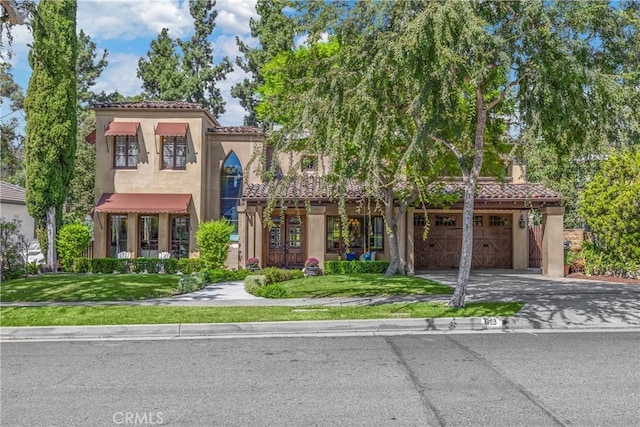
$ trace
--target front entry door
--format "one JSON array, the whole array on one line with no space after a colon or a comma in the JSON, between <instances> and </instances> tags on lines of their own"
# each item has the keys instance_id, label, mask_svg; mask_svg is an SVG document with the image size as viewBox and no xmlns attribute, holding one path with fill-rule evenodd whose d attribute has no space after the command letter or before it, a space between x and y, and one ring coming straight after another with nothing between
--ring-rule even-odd
<instances>
[{"instance_id":1,"label":"front entry door","mask_svg":"<svg viewBox=\"0 0 640 427\"><path fill-rule=\"evenodd\" d=\"M304 264L303 235L303 226L298 216L291 215L285 216L283 224L280 218L274 218L274 225L269 231L269 235L267 265L282 268L302 268Z\"/></svg>"}]
</instances>

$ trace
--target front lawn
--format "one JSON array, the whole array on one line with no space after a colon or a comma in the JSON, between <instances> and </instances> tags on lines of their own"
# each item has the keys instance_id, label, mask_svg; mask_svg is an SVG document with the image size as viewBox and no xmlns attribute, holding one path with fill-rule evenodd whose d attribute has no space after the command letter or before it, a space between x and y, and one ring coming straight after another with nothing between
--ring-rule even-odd
<instances>
[{"instance_id":1,"label":"front lawn","mask_svg":"<svg viewBox=\"0 0 640 427\"><path fill-rule=\"evenodd\" d=\"M479 302L469 304L463 308L453 308L441 303L418 303L363 306L287 307L282 306L232 307L139 306L111 306L89 307L82 306L18 307L6 307L0 309L0 326L58 326L91 325L154 324L197 323L227 323L250 322L318 320L339 320L401 318L472 317L509 317L515 315L525 304L520 302Z\"/></svg>"},{"instance_id":2,"label":"front lawn","mask_svg":"<svg viewBox=\"0 0 640 427\"><path fill-rule=\"evenodd\" d=\"M175 291L180 277L176 275L158 274L43 274L45 275L17 279L3 282L0 286L0 302L61 302L84 301L116 301L137 300L166 297L171 296Z\"/></svg>"},{"instance_id":3,"label":"front lawn","mask_svg":"<svg viewBox=\"0 0 640 427\"><path fill-rule=\"evenodd\" d=\"M404 295L448 295L453 293L452 288L437 282L414 276L386 276L382 274L350 274L348 275L336 275L314 276L280 282L279 285L287 291L290 298L335 297L358 297Z\"/></svg>"}]
</instances>

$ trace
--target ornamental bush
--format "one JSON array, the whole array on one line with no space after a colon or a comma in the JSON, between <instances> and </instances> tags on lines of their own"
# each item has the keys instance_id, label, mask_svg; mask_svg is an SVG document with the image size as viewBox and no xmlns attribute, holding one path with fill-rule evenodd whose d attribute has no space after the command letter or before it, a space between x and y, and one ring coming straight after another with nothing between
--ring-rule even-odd
<instances>
[{"instance_id":1,"label":"ornamental bush","mask_svg":"<svg viewBox=\"0 0 640 427\"><path fill-rule=\"evenodd\" d=\"M592 181L587 184L580 198L579 210L595 237L595 246L592 252L587 251L586 268L590 270L589 261L599 263L597 270L608 270L617 275L636 274L635 270L640 263L640 151L629 150L612 156L601 165L601 169L595 174Z\"/></svg>"},{"instance_id":2,"label":"ornamental bush","mask_svg":"<svg viewBox=\"0 0 640 427\"><path fill-rule=\"evenodd\" d=\"M56 242L58 255L61 261L62 267L67 271L71 271L74 258L81 257L84 251L88 249L92 236L90 227L82 223L73 223L62 226L58 232Z\"/></svg>"},{"instance_id":3,"label":"ornamental bush","mask_svg":"<svg viewBox=\"0 0 640 427\"><path fill-rule=\"evenodd\" d=\"M226 260L230 241L230 236L234 230L234 226L227 219L223 218L216 221L209 221L201 223L196 234L196 239L200 252L200 256L204 261L207 268L221 268Z\"/></svg>"}]
</instances>

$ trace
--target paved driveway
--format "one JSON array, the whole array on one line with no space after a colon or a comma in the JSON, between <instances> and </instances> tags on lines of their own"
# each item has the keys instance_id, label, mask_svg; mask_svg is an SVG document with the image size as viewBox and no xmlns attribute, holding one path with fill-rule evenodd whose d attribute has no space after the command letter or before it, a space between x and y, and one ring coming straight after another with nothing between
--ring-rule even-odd
<instances>
[{"instance_id":1,"label":"paved driveway","mask_svg":"<svg viewBox=\"0 0 640 427\"><path fill-rule=\"evenodd\" d=\"M562 325L594 327L640 326L640 286L635 285L567 278L556 278L546 277L537 272L529 271L497 270L476 270L471 273L467 294L467 302L478 301L523 301L528 303L518 316L528 318L535 322L553 324L555 328ZM444 271L419 271L417 275L439 281L454 286L456 281L457 269Z\"/></svg>"}]
</instances>

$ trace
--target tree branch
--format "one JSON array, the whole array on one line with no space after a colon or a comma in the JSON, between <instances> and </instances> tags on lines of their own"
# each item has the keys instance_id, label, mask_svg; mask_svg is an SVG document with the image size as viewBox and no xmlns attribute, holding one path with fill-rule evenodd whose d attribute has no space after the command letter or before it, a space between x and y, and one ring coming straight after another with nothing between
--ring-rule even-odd
<instances>
[{"instance_id":1,"label":"tree branch","mask_svg":"<svg viewBox=\"0 0 640 427\"><path fill-rule=\"evenodd\" d=\"M510 90L512 88L521 82L523 78L527 75L526 71L524 74L517 79L509 83L503 90L497 98L487 105L486 110L489 111L505 98L508 93Z\"/></svg>"}]
</instances>

